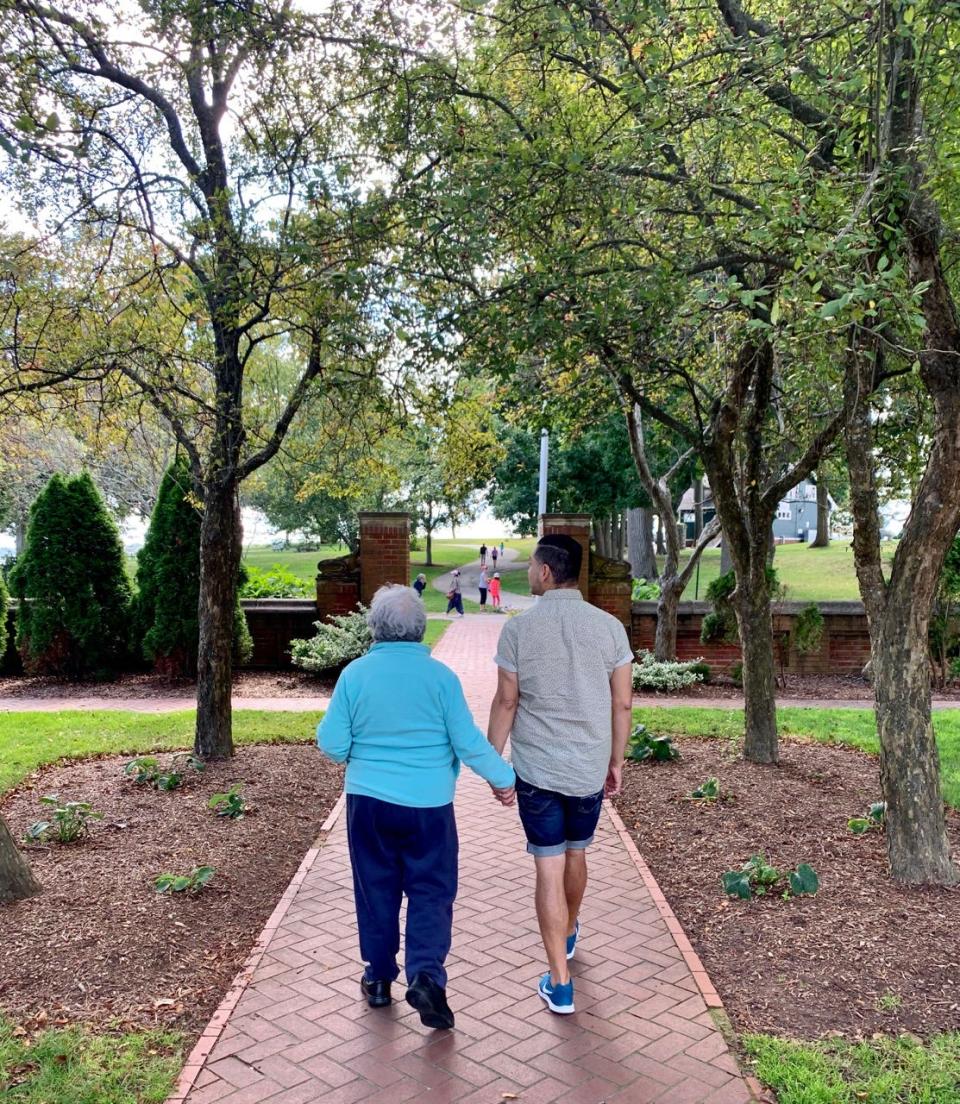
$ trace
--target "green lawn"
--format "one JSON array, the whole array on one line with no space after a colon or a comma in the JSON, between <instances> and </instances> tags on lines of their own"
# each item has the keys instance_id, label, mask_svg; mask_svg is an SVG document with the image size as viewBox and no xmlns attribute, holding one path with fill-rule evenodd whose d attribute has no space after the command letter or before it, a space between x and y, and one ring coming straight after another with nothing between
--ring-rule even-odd
<instances>
[{"instance_id":1,"label":"green lawn","mask_svg":"<svg viewBox=\"0 0 960 1104\"><path fill-rule=\"evenodd\" d=\"M872 754L879 754L879 747L873 711L869 709L821 709L797 707L782 707L777 710L779 729L783 736L851 746ZM634 718L656 733L735 739L744 737L743 710L712 709L693 707L645 707L634 709ZM960 710L951 709L933 712L933 720L941 759L941 777L944 799L954 807L960 807Z\"/></svg>"},{"instance_id":2,"label":"green lawn","mask_svg":"<svg viewBox=\"0 0 960 1104\"><path fill-rule=\"evenodd\" d=\"M842 1040L827 1040L814 1043L800 1043L764 1035L746 1035L742 1040L759 1079L774 1089L781 1104L960 1104L960 1033L947 1033L922 1044L909 1038L876 1037L856 1045Z\"/></svg>"},{"instance_id":3,"label":"green lawn","mask_svg":"<svg viewBox=\"0 0 960 1104\"><path fill-rule=\"evenodd\" d=\"M787 587L786 599L792 601L860 600L860 596L854 566L852 549L848 538L834 539L828 549L813 549L803 544L777 545L773 562L781 582ZM701 557L698 585L696 571L684 593L684 599L704 598L708 584L719 575L721 549L707 549ZM884 542L882 550L885 563L891 562L898 542ZM662 567L662 557L657 560Z\"/></svg>"},{"instance_id":4,"label":"green lawn","mask_svg":"<svg viewBox=\"0 0 960 1104\"><path fill-rule=\"evenodd\" d=\"M31 1041L14 1035L14 1025L0 1016L0 1087L4 1101L12 1104L162 1104L171 1091L182 1064L182 1038L178 1033L158 1031L129 1032L121 1034L97 1034L79 1027L46 1030Z\"/></svg>"},{"instance_id":5,"label":"green lawn","mask_svg":"<svg viewBox=\"0 0 960 1104\"><path fill-rule=\"evenodd\" d=\"M0 713L0 794L11 788L38 767L64 759L80 759L105 755L129 755L193 747L195 712L191 710L157 714L111 710L89 712L73 711L17 713ZM233 713L233 735L236 744L303 742L312 740L322 712L299 713L238 710Z\"/></svg>"}]
</instances>

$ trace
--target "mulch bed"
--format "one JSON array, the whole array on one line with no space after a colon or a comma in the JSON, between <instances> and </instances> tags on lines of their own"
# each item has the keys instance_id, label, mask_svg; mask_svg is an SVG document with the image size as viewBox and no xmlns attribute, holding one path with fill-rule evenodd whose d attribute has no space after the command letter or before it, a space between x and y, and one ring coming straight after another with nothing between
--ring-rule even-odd
<instances>
[{"instance_id":1,"label":"mulch bed","mask_svg":"<svg viewBox=\"0 0 960 1104\"><path fill-rule=\"evenodd\" d=\"M703 962L737 1029L811 1038L841 1033L848 1037L907 1032L923 1037L960 1027L960 888L907 888L894 883L887 874L884 836L876 830L855 838L847 827L848 817L862 815L879 796L878 761L848 748L783 741L779 768L746 763L726 741L681 738L681 761L663 764L628 764L617 808ZM821 888L814 897L765 896L746 901L726 899L721 886L722 872L739 867L758 851L781 871L808 861L820 876ZM719 778L724 800L707 806L681 799L711 775ZM948 830L956 852L960 854L960 816L952 813Z\"/></svg>"},{"instance_id":2,"label":"mulch bed","mask_svg":"<svg viewBox=\"0 0 960 1104\"><path fill-rule=\"evenodd\" d=\"M136 785L121 773L126 760L112 757L40 770L4 799L0 811L18 840L32 822L46 818L38 797L57 792L63 800L88 800L106 819L92 823L89 840L76 844L23 848L44 891L39 897L0 909L0 1009L27 1026L78 1021L175 1027L194 1037L206 1026L333 805L342 787L342 770L324 760L313 746L243 746L232 761L209 764L201 775L191 771L183 786L170 794ZM217 868L212 882L198 896L158 894L151 883L160 872L186 873L199 864ZM256 809L238 821L218 817L206 807L209 796L243 780L245 796Z\"/></svg>"},{"instance_id":3,"label":"mulch bed","mask_svg":"<svg viewBox=\"0 0 960 1104\"><path fill-rule=\"evenodd\" d=\"M123 674L112 681L67 681L47 676L12 676L0 678L0 698L62 698L98 696L108 699L137 697L150 699L175 698L196 695L196 682L191 679L173 679L152 673ZM240 671L234 676L233 692L236 697L265 698L331 696L336 681L336 677L326 677L293 670L287 671Z\"/></svg>"},{"instance_id":4,"label":"mulch bed","mask_svg":"<svg viewBox=\"0 0 960 1104\"><path fill-rule=\"evenodd\" d=\"M171 679L151 673L123 674L110 682L66 682L52 677L0 676L0 699L23 698L62 698L81 697L126 698L139 697L152 699L191 696L197 691L195 681L187 679ZM300 671L265 671L241 670L234 676L233 691L236 698L269 698L331 696L337 676L323 676ZM783 704L789 704L791 699L857 701L865 707L872 706L872 690L868 682L859 676L815 675L789 675L785 686L777 688L776 697ZM743 700L743 689L721 674L705 684L697 684L673 693L643 693L644 698L656 698L666 704L697 705L700 700ZM956 700L960 705L960 683L933 691L935 700Z\"/></svg>"}]
</instances>

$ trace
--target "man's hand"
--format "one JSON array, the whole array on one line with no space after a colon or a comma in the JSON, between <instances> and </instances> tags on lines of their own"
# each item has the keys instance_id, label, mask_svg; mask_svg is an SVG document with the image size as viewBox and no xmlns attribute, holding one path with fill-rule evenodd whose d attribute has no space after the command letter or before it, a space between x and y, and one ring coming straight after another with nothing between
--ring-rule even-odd
<instances>
[{"instance_id":1,"label":"man's hand","mask_svg":"<svg viewBox=\"0 0 960 1104\"><path fill-rule=\"evenodd\" d=\"M615 796L621 791L622 785L622 774L623 766L622 761L609 764L608 771L604 785L604 795L609 798Z\"/></svg>"},{"instance_id":2,"label":"man's hand","mask_svg":"<svg viewBox=\"0 0 960 1104\"><path fill-rule=\"evenodd\" d=\"M515 787L500 788L494 787L491 783L491 789L494 796L504 807L512 806L516 801Z\"/></svg>"}]
</instances>

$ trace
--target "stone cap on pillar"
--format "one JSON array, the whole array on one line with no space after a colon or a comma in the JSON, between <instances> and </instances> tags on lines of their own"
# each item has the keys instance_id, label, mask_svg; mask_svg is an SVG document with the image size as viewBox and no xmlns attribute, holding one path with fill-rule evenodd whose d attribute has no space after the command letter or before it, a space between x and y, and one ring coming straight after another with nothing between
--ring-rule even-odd
<instances>
[{"instance_id":1,"label":"stone cap on pillar","mask_svg":"<svg viewBox=\"0 0 960 1104\"><path fill-rule=\"evenodd\" d=\"M396 511L360 511L357 515L361 525L366 524L402 525L409 526L412 517L408 512Z\"/></svg>"}]
</instances>

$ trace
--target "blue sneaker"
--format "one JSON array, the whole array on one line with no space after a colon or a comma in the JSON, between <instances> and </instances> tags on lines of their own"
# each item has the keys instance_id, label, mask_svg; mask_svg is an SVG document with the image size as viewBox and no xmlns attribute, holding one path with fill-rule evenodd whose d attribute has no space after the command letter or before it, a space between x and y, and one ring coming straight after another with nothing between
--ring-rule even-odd
<instances>
[{"instance_id":1,"label":"blue sneaker","mask_svg":"<svg viewBox=\"0 0 960 1104\"><path fill-rule=\"evenodd\" d=\"M549 972L540 981L538 987L539 994L552 1012L560 1014L572 1014L575 1010L573 984L572 980L565 984L552 985Z\"/></svg>"},{"instance_id":2,"label":"blue sneaker","mask_svg":"<svg viewBox=\"0 0 960 1104\"><path fill-rule=\"evenodd\" d=\"M568 936L566 942L566 957L568 961L575 957L575 951L580 932L580 923L577 919L575 926L575 930L573 934Z\"/></svg>"}]
</instances>

